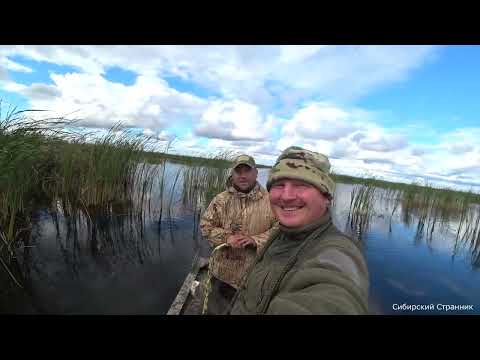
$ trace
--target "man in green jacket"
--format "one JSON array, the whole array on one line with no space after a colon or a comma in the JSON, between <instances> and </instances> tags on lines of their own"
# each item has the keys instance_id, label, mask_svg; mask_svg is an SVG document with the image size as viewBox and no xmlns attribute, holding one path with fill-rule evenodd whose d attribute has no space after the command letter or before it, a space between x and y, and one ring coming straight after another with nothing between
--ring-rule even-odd
<instances>
[{"instance_id":1,"label":"man in green jacket","mask_svg":"<svg viewBox=\"0 0 480 360\"><path fill-rule=\"evenodd\" d=\"M297 147L288 147L279 157L270 172L267 184L270 196L270 205L280 224L279 229L273 233L256 259L254 264L233 301L230 314L366 314L368 310L368 272L365 260L360 250L352 240L340 232L332 223L329 207L336 187L330 176L330 162L326 156Z\"/></svg>"}]
</instances>

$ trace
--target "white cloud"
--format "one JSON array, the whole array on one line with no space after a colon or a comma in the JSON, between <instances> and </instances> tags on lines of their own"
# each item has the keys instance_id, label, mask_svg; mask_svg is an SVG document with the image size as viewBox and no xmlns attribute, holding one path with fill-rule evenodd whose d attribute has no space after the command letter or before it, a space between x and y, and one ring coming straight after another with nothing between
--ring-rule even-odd
<instances>
[{"instance_id":1,"label":"white cloud","mask_svg":"<svg viewBox=\"0 0 480 360\"><path fill-rule=\"evenodd\" d=\"M473 151L474 149L473 145L469 144L452 144L450 148L451 153L457 155Z\"/></svg>"},{"instance_id":2,"label":"white cloud","mask_svg":"<svg viewBox=\"0 0 480 360\"><path fill-rule=\"evenodd\" d=\"M0 57L0 67L4 67L7 71L8 70L19 72L23 72L30 73L34 71L29 67L23 65L11 60L6 57Z\"/></svg>"},{"instance_id":3,"label":"white cloud","mask_svg":"<svg viewBox=\"0 0 480 360\"><path fill-rule=\"evenodd\" d=\"M363 149L372 151L381 152L388 152L398 150L407 147L407 140L402 136L394 134L390 135L374 133L374 134L369 133L369 134L358 142L358 146Z\"/></svg>"},{"instance_id":4,"label":"white cloud","mask_svg":"<svg viewBox=\"0 0 480 360\"><path fill-rule=\"evenodd\" d=\"M440 138L442 143L450 145L459 144L468 144L476 146L480 145L480 128L460 128L453 131L443 134Z\"/></svg>"},{"instance_id":5,"label":"white cloud","mask_svg":"<svg viewBox=\"0 0 480 360\"><path fill-rule=\"evenodd\" d=\"M258 164L268 165L272 165L280 153L274 142L268 141L233 141L218 139L208 139L208 145L204 146L202 153L207 155L212 153L213 149L215 149L219 152L229 153L231 155L236 155L243 153L253 156Z\"/></svg>"},{"instance_id":6,"label":"white cloud","mask_svg":"<svg viewBox=\"0 0 480 360\"><path fill-rule=\"evenodd\" d=\"M34 83L20 91L21 94L27 96L32 103L38 100L42 101L46 100L50 101L57 97L61 96L61 91L55 86L37 83Z\"/></svg>"},{"instance_id":7,"label":"white cloud","mask_svg":"<svg viewBox=\"0 0 480 360\"><path fill-rule=\"evenodd\" d=\"M195 130L195 135L211 138L230 140L264 140L272 129L275 120L272 117L265 121L258 107L252 104L237 100L231 101L218 101L212 102L208 108L202 115L199 123Z\"/></svg>"},{"instance_id":8,"label":"white cloud","mask_svg":"<svg viewBox=\"0 0 480 360\"><path fill-rule=\"evenodd\" d=\"M425 154L426 154L427 150L423 148L415 146L411 148L411 155L416 156L421 156Z\"/></svg>"},{"instance_id":9,"label":"white cloud","mask_svg":"<svg viewBox=\"0 0 480 360\"><path fill-rule=\"evenodd\" d=\"M357 143L360 140L368 140L372 133L381 131L373 123L374 114L357 108L351 109L343 109L330 103L322 102L315 102L307 105L300 109L292 115L291 119L287 119L282 121L281 137L278 143L280 148L284 148L294 145L298 145L336 157L343 157L352 155L360 150Z\"/></svg>"},{"instance_id":10,"label":"white cloud","mask_svg":"<svg viewBox=\"0 0 480 360\"><path fill-rule=\"evenodd\" d=\"M4 81L9 79L8 71L4 68L0 66L0 81Z\"/></svg>"},{"instance_id":11,"label":"white cloud","mask_svg":"<svg viewBox=\"0 0 480 360\"><path fill-rule=\"evenodd\" d=\"M284 82L297 89L302 89L309 94L320 94L335 100L352 100L388 84L405 80L411 72L430 59L435 52L433 47L425 46L331 46L325 48L301 62L293 65L289 63L289 71L277 71L271 76L276 80Z\"/></svg>"},{"instance_id":12,"label":"white cloud","mask_svg":"<svg viewBox=\"0 0 480 360\"><path fill-rule=\"evenodd\" d=\"M448 176L451 181L461 180L460 176L471 176L480 179L480 169L478 165L480 162L480 128L462 128L443 134L439 139L438 144L430 147L430 151L423 156L423 161L425 165L425 172L432 174L437 174L441 176Z\"/></svg>"},{"instance_id":13,"label":"white cloud","mask_svg":"<svg viewBox=\"0 0 480 360\"><path fill-rule=\"evenodd\" d=\"M465 166L461 166L454 169L450 171L447 175L460 175L457 177L462 178L466 176L464 175L476 175L480 173L480 164L478 163L476 164L472 164Z\"/></svg>"},{"instance_id":14,"label":"white cloud","mask_svg":"<svg viewBox=\"0 0 480 360\"><path fill-rule=\"evenodd\" d=\"M194 135L193 132L189 132L180 137L174 137L170 134L169 140L173 140L170 145L171 146L169 152L173 153L184 154L194 156L208 156L221 150L209 145L207 146L204 140Z\"/></svg>"},{"instance_id":15,"label":"white cloud","mask_svg":"<svg viewBox=\"0 0 480 360\"><path fill-rule=\"evenodd\" d=\"M333 167L336 172L357 176L372 176L381 177L388 173L394 174L397 179L402 173L409 171L416 173L423 174L426 168L426 161L418 151L413 151L404 136L397 134L397 130L384 128L378 125L375 120L378 114L359 109L342 108L330 103L311 103L293 114L291 118L283 121L282 135L277 144L278 152L289 146L296 145L312 150L317 151L329 156Z\"/></svg>"},{"instance_id":16,"label":"white cloud","mask_svg":"<svg viewBox=\"0 0 480 360\"><path fill-rule=\"evenodd\" d=\"M274 45L234 46L182 46L178 45L146 46L37 46L0 47L0 54L5 56L17 54L29 57L36 60L74 66L87 73L95 75L102 74L107 66L118 66L143 75L175 75L221 93L227 99L237 99L265 104L271 103L272 98L265 85L267 81L274 81L285 85L283 93L286 97L295 92L295 97L301 98L311 94L336 99L352 100L383 86L406 79L410 73L430 59L435 52L435 47L425 46L281 46Z\"/></svg>"},{"instance_id":17,"label":"white cloud","mask_svg":"<svg viewBox=\"0 0 480 360\"><path fill-rule=\"evenodd\" d=\"M154 136L155 134L155 132L153 130L149 129L144 129L143 134L146 136Z\"/></svg>"},{"instance_id":18,"label":"white cloud","mask_svg":"<svg viewBox=\"0 0 480 360\"><path fill-rule=\"evenodd\" d=\"M16 83L9 80L5 82L3 87L6 91L15 92L21 93L21 92L26 90L27 88L27 86L22 84Z\"/></svg>"},{"instance_id":19,"label":"white cloud","mask_svg":"<svg viewBox=\"0 0 480 360\"><path fill-rule=\"evenodd\" d=\"M297 134L306 139L317 139L333 141L346 136L352 133L358 129L358 124L355 123L355 119L352 119L351 115L343 110L325 103L313 103L296 112L292 119L288 123L285 127L285 134Z\"/></svg>"},{"instance_id":20,"label":"white cloud","mask_svg":"<svg viewBox=\"0 0 480 360\"><path fill-rule=\"evenodd\" d=\"M328 47L324 45L281 45L280 48L280 63L290 64L302 62L306 60L321 50Z\"/></svg>"},{"instance_id":21,"label":"white cloud","mask_svg":"<svg viewBox=\"0 0 480 360\"><path fill-rule=\"evenodd\" d=\"M126 126L144 127L153 131L157 131L167 126L170 122L183 117L198 117L206 106L206 101L189 94L182 93L170 88L163 80L153 77L139 76L136 82L131 86L111 82L99 75L72 73L63 75L55 74L51 75L54 85L35 84L28 86L12 83L6 88L30 96L32 108L48 110L60 116L75 112L75 117L81 120L80 125L95 127L109 127L118 122L122 122Z\"/></svg>"}]
</instances>

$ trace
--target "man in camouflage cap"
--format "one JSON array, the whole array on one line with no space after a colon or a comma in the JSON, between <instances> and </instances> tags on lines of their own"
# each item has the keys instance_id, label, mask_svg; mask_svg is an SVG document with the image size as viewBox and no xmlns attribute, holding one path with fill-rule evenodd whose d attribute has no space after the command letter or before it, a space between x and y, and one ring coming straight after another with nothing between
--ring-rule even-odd
<instances>
[{"instance_id":1,"label":"man in camouflage cap","mask_svg":"<svg viewBox=\"0 0 480 360\"><path fill-rule=\"evenodd\" d=\"M280 223L279 229L272 234L260 253L232 303L231 314L366 314L368 310L368 272L365 260L360 250L352 240L343 234L331 222L330 205L336 187L330 175L330 163L327 157L321 154L298 147L290 147L282 152L269 174L267 185L269 191L271 207Z\"/></svg>"},{"instance_id":2,"label":"man in camouflage cap","mask_svg":"<svg viewBox=\"0 0 480 360\"><path fill-rule=\"evenodd\" d=\"M226 190L218 195L211 201L200 222L201 232L213 248L225 243L229 245L222 248L213 254L210 264L213 275L211 282L211 292L209 296L207 314L217 314L224 313L227 309L246 272L253 262L256 255L268 238L274 226L277 222L270 207L268 193L257 181L258 172L254 159L247 155L239 155L234 159L230 176L227 181Z\"/></svg>"}]
</instances>

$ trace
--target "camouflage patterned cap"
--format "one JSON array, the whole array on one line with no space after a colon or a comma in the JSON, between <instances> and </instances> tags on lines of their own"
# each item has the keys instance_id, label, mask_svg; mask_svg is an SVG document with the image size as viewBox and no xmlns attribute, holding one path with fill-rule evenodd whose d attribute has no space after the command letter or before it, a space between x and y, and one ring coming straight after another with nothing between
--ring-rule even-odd
<instances>
[{"instance_id":1,"label":"camouflage patterned cap","mask_svg":"<svg viewBox=\"0 0 480 360\"><path fill-rule=\"evenodd\" d=\"M233 169L242 164L244 164L249 166L252 168L256 168L255 160L251 156L243 154L238 156L233 160L232 170Z\"/></svg>"},{"instance_id":2,"label":"camouflage patterned cap","mask_svg":"<svg viewBox=\"0 0 480 360\"><path fill-rule=\"evenodd\" d=\"M275 164L270 171L266 186L269 191L273 183L278 180L284 178L299 180L304 181L313 185L321 191L329 194L333 197L335 190L335 184L329 175L331 166L329 160L325 155L304 149L295 145L284 150L278 158Z\"/></svg>"}]
</instances>

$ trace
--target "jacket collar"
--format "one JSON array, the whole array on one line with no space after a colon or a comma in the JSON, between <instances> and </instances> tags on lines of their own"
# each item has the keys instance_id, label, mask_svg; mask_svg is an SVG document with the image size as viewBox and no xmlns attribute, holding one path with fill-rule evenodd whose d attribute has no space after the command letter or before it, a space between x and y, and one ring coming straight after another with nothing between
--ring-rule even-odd
<instances>
[{"instance_id":1,"label":"jacket collar","mask_svg":"<svg viewBox=\"0 0 480 360\"><path fill-rule=\"evenodd\" d=\"M304 239L318 229L323 229L327 227L331 222L331 215L329 209L325 214L316 221L299 228L289 228L284 226L280 224L279 228L288 238L296 240L302 240Z\"/></svg>"}]
</instances>

